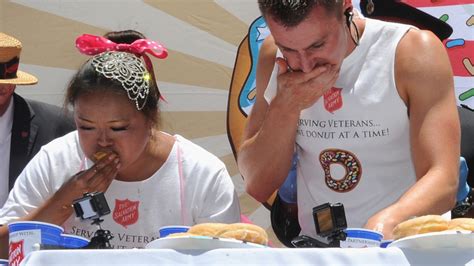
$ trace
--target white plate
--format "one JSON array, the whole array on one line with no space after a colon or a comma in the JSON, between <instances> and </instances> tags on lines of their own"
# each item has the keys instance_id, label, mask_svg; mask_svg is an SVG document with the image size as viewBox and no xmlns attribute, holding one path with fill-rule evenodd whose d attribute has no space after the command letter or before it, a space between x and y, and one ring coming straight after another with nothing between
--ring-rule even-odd
<instances>
[{"instance_id":1,"label":"white plate","mask_svg":"<svg viewBox=\"0 0 474 266\"><path fill-rule=\"evenodd\" d=\"M419 249L446 248L474 248L474 232L466 231L441 231L443 232L438 232L415 235L403 238L395 241L389 244L388 247L409 248Z\"/></svg>"},{"instance_id":2,"label":"white plate","mask_svg":"<svg viewBox=\"0 0 474 266\"><path fill-rule=\"evenodd\" d=\"M178 250L183 249L190 250L188 249L207 250L222 248L266 248L267 246L251 243L233 239L218 238L214 238L205 236L179 236L181 237L162 238L154 240L147 244L145 248L150 249L174 249Z\"/></svg>"}]
</instances>

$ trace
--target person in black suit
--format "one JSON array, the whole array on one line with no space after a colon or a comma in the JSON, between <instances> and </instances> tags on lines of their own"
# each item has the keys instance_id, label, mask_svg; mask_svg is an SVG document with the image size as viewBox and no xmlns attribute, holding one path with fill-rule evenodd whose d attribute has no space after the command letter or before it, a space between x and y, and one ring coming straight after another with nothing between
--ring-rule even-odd
<instances>
[{"instance_id":1,"label":"person in black suit","mask_svg":"<svg viewBox=\"0 0 474 266\"><path fill-rule=\"evenodd\" d=\"M14 38L4 33L0 33L0 206L3 206L9 191L12 187L17 177L29 161L40 149L45 144L58 137L62 136L76 129L72 117L64 110L56 106L23 98L14 92L17 85L32 85L37 83L37 78L30 74L18 70L20 54L22 47L21 42Z\"/></svg>"}]
</instances>

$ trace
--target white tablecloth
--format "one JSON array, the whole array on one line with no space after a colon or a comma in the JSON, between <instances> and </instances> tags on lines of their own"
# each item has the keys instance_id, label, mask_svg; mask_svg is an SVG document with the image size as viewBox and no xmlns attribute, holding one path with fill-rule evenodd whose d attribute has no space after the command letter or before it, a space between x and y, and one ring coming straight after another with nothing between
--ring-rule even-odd
<instances>
[{"instance_id":1,"label":"white tablecloth","mask_svg":"<svg viewBox=\"0 0 474 266\"><path fill-rule=\"evenodd\" d=\"M474 249L436 249L422 250L391 248L340 249L336 248L327 249L305 248L299 249L277 248L265 248L263 249L218 249L205 251L201 250L190 250L178 251L170 249L145 249L123 250L43 250L30 253L23 261L21 265L49 266L62 265L95 265L99 266L110 265L178 265L182 264L191 265L222 265L226 266L233 265L445 265L449 266L456 265L469 265L474 266Z\"/></svg>"}]
</instances>

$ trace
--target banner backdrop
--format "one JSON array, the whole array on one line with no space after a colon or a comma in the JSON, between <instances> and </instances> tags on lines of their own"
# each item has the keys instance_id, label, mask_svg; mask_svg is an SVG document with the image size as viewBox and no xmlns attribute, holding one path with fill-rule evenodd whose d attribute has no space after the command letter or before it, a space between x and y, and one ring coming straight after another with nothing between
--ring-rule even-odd
<instances>
[{"instance_id":1,"label":"banner backdrop","mask_svg":"<svg viewBox=\"0 0 474 266\"><path fill-rule=\"evenodd\" d=\"M268 32L262 27L264 21L255 21L260 15L255 0L37 0L0 0L0 30L21 40L23 47L20 68L40 78L37 86L18 87L17 92L25 97L58 105L62 105L65 88L76 69L88 58L78 53L74 45L75 38L84 33L100 35L113 30L133 29L144 33L148 38L161 41L169 50L169 57L165 60L153 60L159 87L168 103L161 103L163 130L172 134L180 134L208 150L225 162L237 188L243 213L258 225L268 229L271 235L269 214L266 208L245 193L241 176L238 172L232 150L227 137L226 118L228 98L237 51L249 32L249 26L254 22L250 36L252 42L245 45L256 46ZM405 0L409 3L445 21L454 28L454 33L445 43L453 66L458 103L474 108L474 3L470 0ZM239 99L239 107L247 114L251 108L254 84L247 82L244 89L249 97ZM253 56L248 69L254 71L257 55ZM357 9L360 1L354 0L354 4Z\"/></svg>"},{"instance_id":2,"label":"banner backdrop","mask_svg":"<svg viewBox=\"0 0 474 266\"><path fill-rule=\"evenodd\" d=\"M457 100L458 104L467 106L474 110L474 0L405 0L403 2L418 8L423 11L448 23L453 29L453 33L444 43L450 58L455 78L455 84Z\"/></svg>"}]
</instances>

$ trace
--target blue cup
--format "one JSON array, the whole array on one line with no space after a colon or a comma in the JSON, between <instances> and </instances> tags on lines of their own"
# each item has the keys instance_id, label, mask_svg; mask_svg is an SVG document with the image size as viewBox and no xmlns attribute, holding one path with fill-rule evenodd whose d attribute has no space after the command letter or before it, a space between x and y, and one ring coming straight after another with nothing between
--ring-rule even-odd
<instances>
[{"instance_id":1,"label":"blue cup","mask_svg":"<svg viewBox=\"0 0 474 266\"><path fill-rule=\"evenodd\" d=\"M60 245L66 248L81 248L86 246L89 244L90 240L86 238L74 235L65 234L61 234L61 241Z\"/></svg>"},{"instance_id":2,"label":"blue cup","mask_svg":"<svg viewBox=\"0 0 474 266\"><path fill-rule=\"evenodd\" d=\"M376 247L380 247L383 238L383 234L377 231L360 228L347 228L345 231L347 235L346 240L340 242L340 247L347 248L357 248Z\"/></svg>"},{"instance_id":3,"label":"blue cup","mask_svg":"<svg viewBox=\"0 0 474 266\"><path fill-rule=\"evenodd\" d=\"M56 225L43 222L31 221L19 221L8 224L9 234L9 265L17 265L31 252L39 249L40 245L49 245L60 246L61 234L65 230L61 227Z\"/></svg>"},{"instance_id":4,"label":"blue cup","mask_svg":"<svg viewBox=\"0 0 474 266\"><path fill-rule=\"evenodd\" d=\"M388 245L394 241L392 240L382 240L381 244L380 245L381 248L387 248Z\"/></svg>"},{"instance_id":5,"label":"blue cup","mask_svg":"<svg viewBox=\"0 0 474 266\"><path fill-rule=\"evenodd\" d=\"M183 233L188 231L190 227L188 226L182 226L176 225L178 226L164 226L159 229L160 237L161 238L165 237L171 234L178 233Z\"/></svg>"},{"instance_id":6,"label":"blue cup","mask_svg":"<svg viewBox=\"0 0 474 266\"><path fill-rule=\"evenodd\" d=\"M56 225L43 222L31 221L19 221L8 224L9 233L10 235L10 239L16 235L21 236L25 236L32 235L25 232L36 232L40 233L40 239L41 241L37 244L60 245L61 235L65 230L61 227Z\"/></svg>"},{"instance_id":7,"label":"blue cup","mask_svg":"<svg viewBox=\"0 0 474 266\"><path fill-rule=\"evenodd\" d=\"M0 266L8 266L9 262L8 264L9 261L4 259L0 259Z\"/></svg>"}]
</instances>

